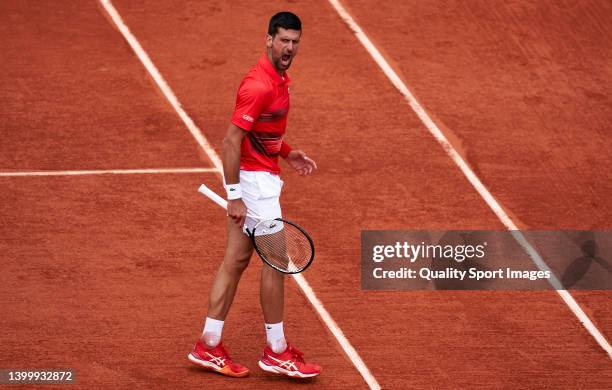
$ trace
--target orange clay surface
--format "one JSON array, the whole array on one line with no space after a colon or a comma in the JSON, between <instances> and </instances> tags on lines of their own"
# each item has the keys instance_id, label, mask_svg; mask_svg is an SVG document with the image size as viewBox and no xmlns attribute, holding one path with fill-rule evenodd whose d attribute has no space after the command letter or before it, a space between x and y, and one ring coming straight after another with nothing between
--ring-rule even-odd
<instances>
[{"instance_id":1,"label":"orange clay surface","mask_svg":"<svg viewBox=\"0 0 612 390\"><path fill-rule=\"evenodd\" d=\"M267 19L282 8L300 15L304 28L300 52L291 69L291 104L287 140L317 161L320 171L301 179L284 164L283 213L312 232L318 256L304 276L383 388L449 389L460 388L609 388L612 384L611 361L555 292L479 291L368 292L360 289L360 231L366 229L505 229L327 2L141 1L115 0L115 6L190 115L219 154L240 80L262 53ZM0 177L0 251L2 258L0 337L0 368L74 368L78 388L249 388L284 389L290 387L365 389L366 383L291 278L286 285L286 333L290 341L323 367L321 377L299 382L267 374L256 366L266 340L258 297L260 262L256 256L246 271L224 330L224 342L236 361L252 369L249 378L231 379L193 366L185 359L202 329L210 284L225 250L224 212L195 191L202 182L221 192L220 175L213 173L180 174ZM608 1L415 1L376 3L370 0L344 1L345 5L515 222L524 229L612 229L612 190L610 58L612 7ZM51 170L211 167L211 163L159 90L126 42L96 1L5 1L0 4L0 106L0 172ZM606 338L612 337L612 293L586 291L572 293Z\"/></svg>"}]
</instances>

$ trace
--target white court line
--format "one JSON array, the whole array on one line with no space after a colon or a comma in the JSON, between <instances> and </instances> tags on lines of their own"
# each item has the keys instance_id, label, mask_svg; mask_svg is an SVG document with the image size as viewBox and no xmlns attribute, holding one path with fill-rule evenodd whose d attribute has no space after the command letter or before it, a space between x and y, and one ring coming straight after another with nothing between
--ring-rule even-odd
<instances>
[{"instance_id":1,"label":"white court line","mask_svg":"<svg viewBox=\"0 0 612 390\"><path fill-rule=\"evenodd\" d=\"M215 168L163 168L161 169L121 169L99 170L75 170L53 171L26 171L4 172L0 172L0 177L16 177L39 176L66 176L89 175L127 174L164 174L168 173L172 174L183 173L205 173L209 172L216 173L220 171Z\"/></svg>"},{"instance_id":2,"label":"white court line","mask_svg":"<svg viewBox=\"0 0 612 390\"><path fill-rule=\"evenodd\" d=\"M200 146L206 153L215 167L222 173L222 164L220 159L215 152L213 148L204 136L198 127L184 110L175 95L148 56L138 41L132 34L114 7L109 0L100 0L100 2L116 26L129 44L162 92L189 130Z\"/></svg>"},{"instance_id":3,"label":"white court line","mask_svg":"<svg viewBox=\"0 0 612 390\"><path fill-rule=\"evenodd\" d=\"M146 68L170 102L177 111L195 138L221 174L222 170L221 160L199 129L193 123L187 113L182 110L181 106L174 94L139 43L129 30L118 13L109 0L99 0L102 5L111 17L116 26L123 35ZM380 386L367 367L357 352L352 346L339 327L325 308L316 296L309 284L303 276L294 274L293 276L297 284L313 306L322 320L336 338L343 349L369 386L373 389L380 389Z\"/></svg>"},{"instance_id":4,"label":"white court line","mask_svg":"<svg viewBox=\"0 0 612 390\"><path fill-rule=\"evenodd\" d=\"M328 0L342 19L353 32L387 77L403 96L415 113L442 147L463 173L487 204L531 258L539 269L545 271L551 270L536 250L526 239L498 201L493 196L459 154L397 74L388 63L384 57L338 0ZM586 314L568 291L563 289L562 285L551 271L550 283L570 309L592 336L612 360L612 347L603 335Z\"/></svg>"}]
</instances>

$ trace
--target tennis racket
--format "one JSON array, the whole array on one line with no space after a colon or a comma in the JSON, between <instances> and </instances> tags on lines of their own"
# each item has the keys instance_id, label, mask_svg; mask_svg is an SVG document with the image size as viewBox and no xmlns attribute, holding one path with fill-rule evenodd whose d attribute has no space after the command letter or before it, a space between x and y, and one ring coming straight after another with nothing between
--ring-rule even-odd
<instances>
[{"instance_id":1,"label":"tennis racket","mask_svg":"<svg viewBox=\"0 0 612 390\"><path fill-rule=\"evenodd\" d=\"M247 212L248 216L258 221L252 231L247 228L247 232L259 257L268 265L278 271L288 274L294 274L302 272L309 267L314 258L314 245L312 239L303 228L292 222L281 218L265 219ZM227 201L203 184L197 190L220 206L227 210Z\"/></svg>"}]
</instances>

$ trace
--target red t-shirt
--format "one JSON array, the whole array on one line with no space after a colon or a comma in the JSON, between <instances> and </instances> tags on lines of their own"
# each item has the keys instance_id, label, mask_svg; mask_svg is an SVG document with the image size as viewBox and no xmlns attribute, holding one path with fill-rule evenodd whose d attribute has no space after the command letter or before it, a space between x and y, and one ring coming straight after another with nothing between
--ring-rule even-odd
<instances>
[{"instance_id":1,"label":"red t-shirt","mask_svg":"<svg viewBox=\"0 0 612 390\"><path fill-rule=\"evenodd\" d=\"M278 163L278 157L281 152L289 108L289 100L288 85L290 81L289 76L285 73L284 78L279 75L264 52L257 63L243 79L238 90L235 109L231 119L232 123L248 132L243 141L241 147L240 169L250 171L266 171L278 174L280 170Z\"/></svg>"}]
</instances>

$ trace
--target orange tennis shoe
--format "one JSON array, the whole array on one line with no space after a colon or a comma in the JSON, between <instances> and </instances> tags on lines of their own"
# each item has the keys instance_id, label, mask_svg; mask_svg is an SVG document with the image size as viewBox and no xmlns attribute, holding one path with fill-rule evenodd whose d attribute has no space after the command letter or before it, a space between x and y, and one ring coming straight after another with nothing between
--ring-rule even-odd
<instances>
[{"instance_id":1,"label":"orange tennis shoe","mask_svg":"<svg viewBox=\"0 0 612 390\"><path fill-rule=\"evenodd\" d=\"M303 378L309 378L319 375L321 371L321 367L314 363L308 363L304 361L303 355L304 354L289 344L287 344L287 349L283 352L276 355L268 345L264 350L263 355L259 362L260 368L268 372L285 375L290 377Z\"/></svg>"},{"instance_id":2,"label":"orange tennis shoe","mask_svg":"<svg viewBox=\"0 0 612 390\"><path fill-rule=\"evenodd\" d=\"M198 340L194 347L192 352L188 354L188 359L194 364L230 377L246 377L249 373L249 369L232 361L226 348L220 343L215 348L210 348L204 344L201 340Z\"/></svg>"}]
</instances>

